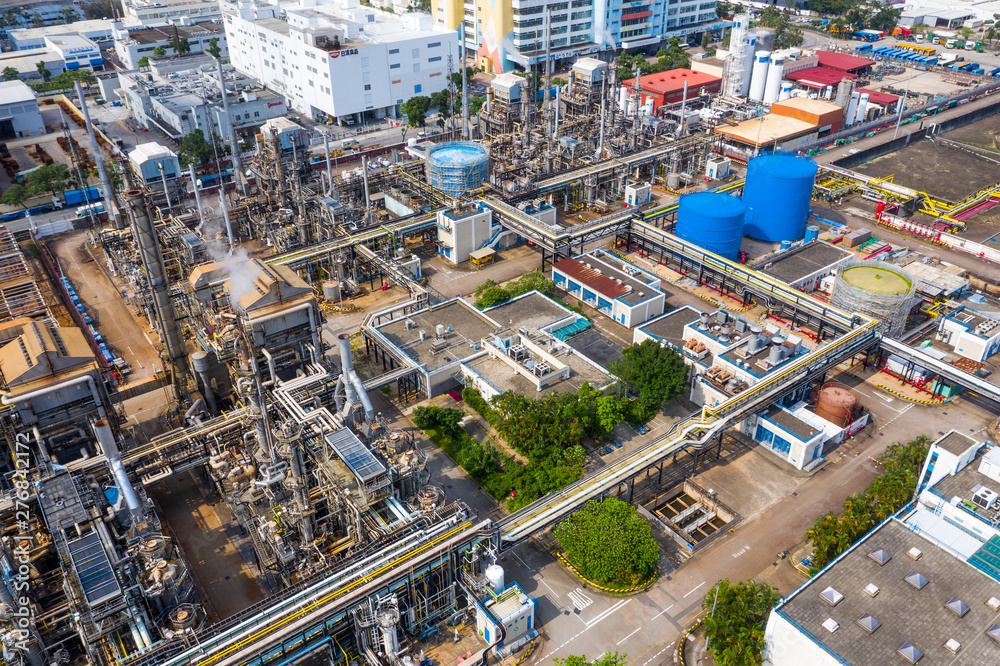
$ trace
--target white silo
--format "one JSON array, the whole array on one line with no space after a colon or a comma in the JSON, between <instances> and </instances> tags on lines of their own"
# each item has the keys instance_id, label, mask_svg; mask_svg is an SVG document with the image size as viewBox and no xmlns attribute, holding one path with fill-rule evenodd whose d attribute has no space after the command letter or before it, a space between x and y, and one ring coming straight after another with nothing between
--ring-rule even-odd
<instances>
[{"instance_id":1,"label":"white silo","mask_svg":"<svg viewBox=\"0 0 1000 666\"><path fill-rule=\"evenodd\" d=\"M780 90L779 97L778 101L783 101L792 97L792 93L793 83L790 81L782 81L780 85Z\"/></svg>"},{"instance_id":2,"label":"white silo","mask_svg":"<svg viewBox=\"0 0 1000 666\"><path fill-rule=\"evenodd\" d=\"M864 122L867 109L869 97L868 93L865 92L860 94L856 114L853 123Z\"/></svg>"},{"instance_id":3,"label":"white silo","mask_svg":"<svg viewBox=\"0 0 1000 666\"><path fill-rule=\"evenodd\" d=\"M745 92L741 92L744 79L745 49L749 20L749 16L745 14L738 14L733 17L733 25L730 35L730 47L725 66L723 94L730 96L744 96Z\"/></svg>"},{"instance_id":4,"label":"white silo","mask_svg":"<svg viewBox=\"0 0 1000 666\"><path fill-rule=\"evenodd\" d=\"M849 126L853 123L856 113L860 94L854 90L851 94L850 100L844 120L845 124Z\"/></svg>"},{"instance_id":5,"label":"white silo","mask_svg":"<svg viewBox=\"0 0 1000 666\"><path fill-rule=\"evenodd\" d=\"M831 100L832 96L832 86L828 85L825 89L824 94L824 99L827 100Z\"/></svg>"},{"instance_id":6,"label":"white silo","mask_svg":"<svg viewBox=\"0 0 1000 666\"><path fill-rule=\"evenodd\" d=\"M619 91L618 98L618 103L619 109L623 112L625 112L627 108L627 103L629 99L629 91L626 86L622 86Z\"/></svg>"},{"instance_id":7,"label":"white silo","mask_svg":"<svg viewBox=\"0 0 1000 666\"><path fill-rule=\"evenodd\" d=\"M772 54L768 68L763 101L767 104L772 104L778 100L785 59L784 54Z\"/></svg>"},{"instance_id":8,"label":"white silo","mask_svg":"<svg viewBox=\"0 0 1000 666\"><path fill-rule=\"evenodd\" d=\"M758 101L763 100L765 86L771 53L768 51L757 51L754 56L752 74L750 81L749 94L750 99Z\"/></svg>"},{"instance_id":9,"label":"white silo","mask_svg":"<svg viewBox=\"0 0 1000 666\"><path fill-rule=\"evenodd\" d=\"M751 33L747 35L744 40L742 78L738 96L745 97L748 95L751 83L751 78L754 61L754 54L757 49L757 45L758 41L757 36Z\"/></svg>"}]
</instances>

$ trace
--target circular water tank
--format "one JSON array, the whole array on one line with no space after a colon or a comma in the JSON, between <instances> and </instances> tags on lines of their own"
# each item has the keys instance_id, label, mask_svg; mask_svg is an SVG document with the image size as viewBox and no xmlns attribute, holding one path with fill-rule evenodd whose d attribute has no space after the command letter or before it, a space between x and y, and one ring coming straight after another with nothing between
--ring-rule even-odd
<instances>
[{"instance_id":1,"label":"circular water tank","mask_svg":"<svg viewBox=\"0 0 1000 666\"><path fill-rule=\"evenodd\" d=\"M715 192L699 192L682 197L679 204L676 231L677 236L702 248L729 259L738 259L744 224L744 216L747 208L743 201L735 197Z\"/></svg>"},{"instance_id":2,"label":"circular water tank","mask_svg":"<svg viewBox=\"0 0 1000 666\"><path fill-rule=\"evenodd\" d=\"M324 299L328 301L335 301L340 299L340 287L339 282L333 280L323 281L322 286Z\"/></svg>"},{"instance_id":3,"label":"circular water tank","mask_svg":"<svg viewBox=\"0 0 1000 666\"><path fill-rule=\"evenodd\" d=\"M744 234L759 240L774 242L790 239L795 240L803 238L815 177L819 167L813 160L785 153L776 153L761 156L751 159L748 166L743 198L747 208L744 227Z\"/></svg>"},{"instance_id":4,"label":"circular water tank","mask_svg":"<svg viewBox=\"0 0 1000 666\"><path fill-rule=\"evenodd\" d=\"M671 189L678 189L680 186L680 177L679 173L672 173L674 172L668 174L667 179L667 187Z\"/></svg>"},{"instance_id":5,"label":"circular water tank","mask_svg":"<svg viewBox=\"0 0 1000 666\"><path fill-rule=\"evenodd\" d=\"M806 228L804 240L805 243L808 243L819 238L820 228L818 225L811 225Z\"/></svg>"},{"instance_id":6,"label":"circular water tank","mask_svg":"<svg viewBox=\"0 0 1000 666\"><path fill-rule=\"evenodd\" d=\"M434 187L451 196L457 197L482 186L487 180L489 168L489 153L485 147L475 142L447 142L434 147L430 151L426 159L426 174L428 182Z\"/></svg>"},{"instance_id":7,"label":"circular water tank","mask_svg":"<svg viewBox=\"0 0 1000 666\"><path fill-rule=\"evenodd\" d=\"M829 421L843 428L849 424L858 402L857 398L847 386L834 383L828 383L822 387L817 396L815 411Z\"/></svg>"},{"instance_id":8,"label":"circular water tank","mask_svg":"<svg viewBox=\"0 0 1000 666\"><path fill-rule=\"evenodd\" d=\"M497 564L493 564L486 569L485 573L488 583L493 590L498 593L504 588L505 578L505 573L503 567Z\"/></svg>"},{"instance_id":9,"label":"circular water tank","mask_svg":"<svg viewBox=\"0 0 1000 666\"><path fill-rule=\"evenodd\" d=\"M880 261L849 261L839 267L829 302L831 306L848 313L860 313L876 321L880 330L888 337L898 337L904 332L915 294L916 278L906 270Z\"/></svg>"}]
</instances>

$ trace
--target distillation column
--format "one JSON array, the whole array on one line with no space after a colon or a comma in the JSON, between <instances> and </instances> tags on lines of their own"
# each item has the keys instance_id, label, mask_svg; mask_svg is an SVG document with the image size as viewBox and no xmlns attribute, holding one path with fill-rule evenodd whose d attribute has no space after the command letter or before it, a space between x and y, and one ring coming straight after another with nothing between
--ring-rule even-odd
<instances>
[{"instance_id":1,"label":"distillation column","mask_svg":"<svg viewBox=\"0 0 1000 666\"><path fill-rule=\"evenodd\" d=\"M173 304L169 292L169 286L154 224L149 215L145 194L140 190L131 190L125 194L133 224L133 229L152 296L155 314L162 338L165 345L166 359L171 365L176 399L181 400L186 394L188 371L188 360Z\"/></svg>"}]
</instances>

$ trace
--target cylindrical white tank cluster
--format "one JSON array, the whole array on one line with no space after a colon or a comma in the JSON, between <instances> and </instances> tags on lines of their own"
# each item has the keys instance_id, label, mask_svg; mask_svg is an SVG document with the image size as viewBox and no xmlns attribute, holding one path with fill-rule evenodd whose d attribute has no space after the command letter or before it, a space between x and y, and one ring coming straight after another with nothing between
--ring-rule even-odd
<instances>
[{"instance_id":1,"label":"cylindrical white tank cluster","mask_svg":"<svg viewBox=\"0 0 1000 666\"><path fill-rule=\"evenodd\" d=\"M850 99L845 117L845 121L848 125L852 124L854 118L856 114L859 102L860 94L856 91L852 91Z\"/></svg>"},{"instance_id":2,"label":"cylindrical white tank cluster","mask_svg":"<svg viewBox=\"0 0 1000 666\"><path fill-rule=\"evenodd\" d=\"M771 53L768 51L757 51L754 55L752 73L750 80L749 95L750 99L757 101L763 101L764 91L770 60Z\"/></svg>"},{"instance_id":3,"label":"cylindrical white tank cluster","mask_svg":"<svg viewBox=\"0 0 1000 666\"><path fill-rule=\"evenodd\" d=\"M763 101L767 104L772 104L777 101L780 91L781 80L784 68L785 58L785 54L772 53L765 83Z\"/></svg>"},{"instance_id":4,"label":"cylindrical white tank cluster","mask_svg":"<svg viewBox=\"0 0 1000 666\"><path fill-rule=\"evenodd\" d=\"M856 115L854 116L853 123L863 122L866 114L869 98L869 94L865 92L866 93L861 93L859 98Z\"/></svg>"},{"instance_id":5,"label":"cylindrical white tank cluster","mask_svg":"<svg viewBox=\"0 0 1000 666\"><path fill-rule=\"evenodd\" d=\"M791 81L782 81L780 85L780 91L778 101L783 101L788 99L792 97L792 91L793 85Z\"/></svg>"}]
</instances>

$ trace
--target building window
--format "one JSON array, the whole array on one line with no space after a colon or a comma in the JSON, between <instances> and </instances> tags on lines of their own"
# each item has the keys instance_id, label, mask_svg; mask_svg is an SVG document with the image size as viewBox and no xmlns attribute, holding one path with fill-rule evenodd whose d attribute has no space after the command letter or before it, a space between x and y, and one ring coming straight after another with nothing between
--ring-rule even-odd
<instances>
[{"instance_id":1,"label":"building window","mask_svg":"<svg viewBox=\"0 0 1000 666\"><path fill-rule=\"evenodd\" d=\"M361 66L364 67L368 67L369 65L369 58L367 57L362 57L361 60Z\"/></svg>"},{"instance_id":2,"label":"building window","mask_svg":"<svg viewBox=\"0 0 1000 666\"><path fill-rule=\"evenodd\" d=\"M363 72L363 82L367 83L371 81L371 73L366 71L367 72Z\"/></svg>"},{"instance_id":3,"label":"building window","mask_svg":"<svg viewBox=\"0 0 1000 666\"><path fill-rule=\"evenodd\" d=\"M400 63L393 63L395 64L390 64L390 69L397 69L401 67Z\"/></svg>"},{"instance_id":4,"label":"building window","mask_svg":"<svg viewBox=\"0 0 1000 666\"><path fill-rule=\"evenodd\" d=\"M442 60L442 56L436 56L428 59L428 62L438 62Z\"/></svg>"},{"instance_id":5,"label":"building window","mask_svg":"<svg viewBox=\"0 0 1000 666\"><path fill-rule=\"evenodd\" d=\"M418 63L413 63L413 70L411 70L415 73L420 71L420 64Z\"/></svg>"},{"instance_id":6,"label":"building window","mask_svg":"<svg viewBox=\"0 0 1000 666\"><path fill-rule=\"evenodd\" d=\"M422 90L422 86L421 84L417 84L415 85L414 86L414 94L419 94Z\"/></svg>"},{"instance_id":7,"label":"building window","mask_svg":"<svg viewBox=\"0 0 1000 666\"><path fill-rule=\"evenodd\" d=\"M396 49L391 49L387 52L391 55L394 55L399 53L399 49L398 48Z\"/></svg>"},{"instance_id":8,"label":"building window","mask_svg":"<svg viewBox=\"0 0 1000 666\"><path fill-rule=\"evenodd\" d=\"M260 114L259 112L254 112L254 117L257 118L261 115Z\"/></svg>"},{"instance_id":9,"label":"building window","mask_svg":"<svg viewBox=\"0 0 1000 666\"><path fill-rule=\"evenodd\" d=\"M366 91L370 91L371 89L371 84L365 84L364 86L364 90Z\"/></svg>"},{"instance_id":10,"label":"building window","mask_svg":"<svg viewBox=\"0 0 1000 666\"><path fill-rule=\"evenodd\" d=\"M435 42L427 44L427 48L436 48L441 46L441 42Z\"/></svg>"},{"instance_id":11,"label":"building window","mask_svg":"<svg viewBox=\"0 0 1000 666\"><path fill-rule=\"evenodd\" d=\"M414 58L418 58L419 56L419 48L415 48L413 49L412 50L412 57Z\"/></svg>"},{"instance_id":12,"label":"building window","mask_svg":"<svg viewBox=\"0 0 1000 666\"><path fill-rule=\"evenodd\" d=\"M370 106L373 102L373 96L370 94L366 94L365 97L365 104Z\"/></svg>"}]
</instances>

